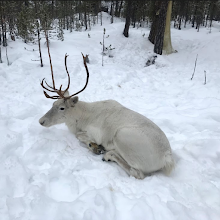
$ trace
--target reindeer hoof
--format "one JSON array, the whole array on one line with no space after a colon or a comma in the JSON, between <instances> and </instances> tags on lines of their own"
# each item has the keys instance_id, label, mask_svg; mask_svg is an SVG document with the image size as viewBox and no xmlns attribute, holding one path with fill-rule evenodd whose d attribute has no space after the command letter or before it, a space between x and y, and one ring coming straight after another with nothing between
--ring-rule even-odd
<instances>
[{"instance_id":1,"label":"reindeer hoof","mask_svg":"<svg viewBox=\"0 0 220 220\"><path fill-rule=\"evenodd\" d=\"M105 150L103 146L102 145L98 145L95 143L89 143L89 149L94 153L98 155L106 153L105 152Z\"/></svg>"},{"instance_id":2,"label":"reindeer hoof","mask_svg":"<svg viewBox=\"0 0 220 220\"><path fill-rule=\"evenodd\" d=\"M133 176L138 179L144 179L145 177L145 176L142 171L132 168L130 168L130 175Z\"/></svg>"}]
</instances>

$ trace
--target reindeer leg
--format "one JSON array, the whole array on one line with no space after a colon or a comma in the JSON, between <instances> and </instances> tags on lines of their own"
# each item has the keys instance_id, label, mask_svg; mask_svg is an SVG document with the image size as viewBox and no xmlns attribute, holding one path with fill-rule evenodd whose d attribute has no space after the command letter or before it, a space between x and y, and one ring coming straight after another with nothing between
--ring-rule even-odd
<instances>
[{"instance_id":1,"label":"reindeer leg","mask_svg":"<svg viewBox=\"0 0 220 220\"><path fill-rule=\"evenodd\" d=\"M105 152L105 148L101 145L98 145L92 141L89 137L86 132L78 132L76 135L77 138L82 142L86 144L89 149L90 150L94 153L98 155L103 154Z\"/></svg>"},{"instance_id":2,"label":"reindeer leg","mask_svg":"<svg viewBox=\"0 0 220 220\"><path fill-rule=\"evenodd\" d=\"M88 144L92 141L91 140L87 134L87 132L81 131L82 132L77 132L76 136L78 140L79 140L84 143L88 146L90 145Z\"/></svg>"},{"instance_id":3,"label":"reindeer leg","mask_svg":"<svg viewBox=\"0 0 220 220\"><path fill-rule=\"evenodd\" d=\"M113 150L106 152L103 158L103 161L109 161L116 162L128 175L133 176L138 179L144 179L145 177L144 173L143 172L132 167L114 150Z\"/></svg>"}]
</instances>

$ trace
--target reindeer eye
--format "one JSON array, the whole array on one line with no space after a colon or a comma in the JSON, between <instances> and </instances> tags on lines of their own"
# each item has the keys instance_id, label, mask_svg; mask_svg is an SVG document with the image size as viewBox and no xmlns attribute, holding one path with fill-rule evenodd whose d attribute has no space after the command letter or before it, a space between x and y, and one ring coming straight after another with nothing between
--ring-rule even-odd
<instances>
[{"instance_id":1,"label":"reindeer eye","mask_svg":"<svg viewBox=\"0 0 220 220\"><path fill-rule=\"evenodd\" d=\"M64 110L66 108L61 107L60 110Z\"/></svg>"}]
</instances>

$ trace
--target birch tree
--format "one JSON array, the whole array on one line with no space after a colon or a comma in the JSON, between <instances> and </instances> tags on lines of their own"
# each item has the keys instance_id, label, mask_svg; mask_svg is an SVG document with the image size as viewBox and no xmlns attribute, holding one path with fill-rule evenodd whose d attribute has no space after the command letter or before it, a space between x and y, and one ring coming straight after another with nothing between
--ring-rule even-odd
<instances>
[{"instance_id":1,"label":"birch tree","mask_svg":"<svg viewBox=\"0 0 220 220\"><path fill-rule=\"evenodd\" d=\"M174 52L171 41L170 25L171 21L172 5L172 1L169 1L168 4L166 18L166 22L164 35L163 44L163 50L166 55L167 53L167 55L172 53L173 52Z\"/></svg>"}]
</instances>

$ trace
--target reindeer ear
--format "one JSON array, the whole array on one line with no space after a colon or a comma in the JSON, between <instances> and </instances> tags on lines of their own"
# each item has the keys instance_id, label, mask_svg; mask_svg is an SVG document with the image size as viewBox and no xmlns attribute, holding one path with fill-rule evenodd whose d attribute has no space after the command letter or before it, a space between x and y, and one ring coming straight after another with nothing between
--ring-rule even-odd
<instances>
[{"instance_id":1,"label":"reindeer ear","mask_svg":"<svg viewBox=\"0 0 220 220\"><path fill-rule=\"evenodd\" d=\"M75 96L69 99L69 103L71 107L75 106L75 105L78 101L78 96Z\"/></svg>"}]
</instances>

